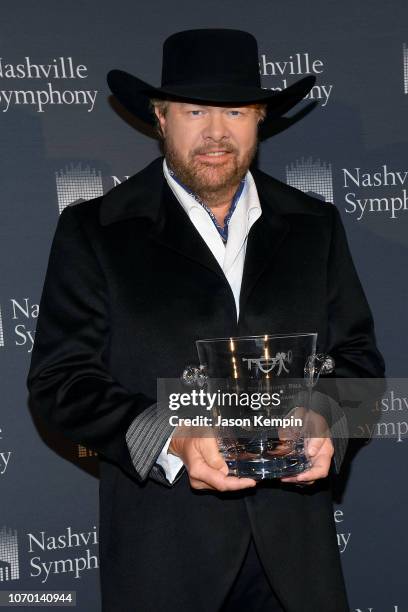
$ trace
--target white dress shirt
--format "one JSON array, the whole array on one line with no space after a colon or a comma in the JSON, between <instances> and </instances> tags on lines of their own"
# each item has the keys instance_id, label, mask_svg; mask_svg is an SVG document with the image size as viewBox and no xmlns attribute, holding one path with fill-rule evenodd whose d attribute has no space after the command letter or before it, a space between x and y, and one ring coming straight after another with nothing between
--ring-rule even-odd
<instances>
[{"instance_id":1,"label":"white dress shirt","mask_svg":"<svg viewBox=\"0 0 408 612\"><path fill-rule=\"evenodd\" d=\"M225 245L211 217L202 205L179 184L170 174L164 158L163 163L164 175L175 196L187 214L190 220L200 234L222 269L234 295L238 321L239 313L239 300L248 234L252 225L262 214L261 208L255 183L249 169L245 177L245 184L234 211L230 219L228 227L228 238ZM171 454L166 454L171 440L170 435L156 461L165 471L167 480L171 483L183 465L181 459Z\"/></svg>"}]
</instances>

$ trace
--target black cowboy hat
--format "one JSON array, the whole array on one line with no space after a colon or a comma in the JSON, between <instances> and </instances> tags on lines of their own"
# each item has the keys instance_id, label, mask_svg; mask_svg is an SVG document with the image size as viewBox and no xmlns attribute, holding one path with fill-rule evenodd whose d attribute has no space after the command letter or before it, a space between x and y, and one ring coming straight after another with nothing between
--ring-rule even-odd
<instances>
[{"instance_id":1,"label":"black cowboy hat","mask_svg":"<svg viewBox=\"0 0 408 612\"><path fill-rule=\"evenodd\" d=\"M155 121L148 101L153 98L202 103L235 105L257 103L267 103L267 114L262 126L263 130L267 129L268 123L279 118L304 98L314 85L316 78L312 75L304 77L281 91L271 91L261 87L257 41L253 35L247 32L233 29L196 29L178 32L168 37L165 41L163 47L162 78L161 87L155 87L133 75L121 70L111 70L107 76L107 82L113 94L125 108L147 124L154 125ZM277 131L280 131L295 121L288 118ZM305 114L303 109L301 116Z\"/></svg>"}]
</instances>

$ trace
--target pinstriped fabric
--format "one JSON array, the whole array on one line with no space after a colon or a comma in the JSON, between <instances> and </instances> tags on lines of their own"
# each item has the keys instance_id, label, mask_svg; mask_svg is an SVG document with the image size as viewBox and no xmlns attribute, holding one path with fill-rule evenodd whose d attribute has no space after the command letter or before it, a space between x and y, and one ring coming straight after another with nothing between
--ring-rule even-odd
<instances>
[{"instance_id":1,"label":"pinstriped fabric","mask_svg":"<svg viewBox=\"0 0 408 612\"><path fill-rule=\"evenodd\" d=\"M168 487L172 487L182 476L185 470L184 466L176 476L171 484L169 483L165 475L164 469L159 464L154 464L149 474L150 478Z\"/></svg>"},{"instance_id":2,"label":"pinstriped fabric","mask_svg":"<svg viewBox=\"0 0 408 612\"><path fill-rule=\"evenodd\" d=\"M161 483L171 486L166 479L164 471L159 465L155 464L156 460L165 444L166 441L175 428L169 424L168 412L160 408L158 404L154 404L145 410L133 420L126 433L126 441L134 467L140 479L144 481L148 476ZM181 476L183 471L182 469L172 484L174 484Z\"/></svg>"}]
</instances>

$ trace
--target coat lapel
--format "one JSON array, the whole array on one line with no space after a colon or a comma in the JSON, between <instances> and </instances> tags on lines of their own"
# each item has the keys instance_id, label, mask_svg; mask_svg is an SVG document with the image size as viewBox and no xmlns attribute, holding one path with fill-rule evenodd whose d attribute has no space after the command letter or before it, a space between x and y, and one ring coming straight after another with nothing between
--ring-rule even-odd
<instances>
[{"instance_id":1,"label":"coat lapel","mask_svg":"<svg viewBox=\"0 0 408 612\"><path fill-rule=\"evenodd\" d=\"M166 248L168 248L193 261L199 266L203 266L211 270L221 278L226 280L222 269L211 251L191 221L188 215L177 200L164 178L162 197L162 213L160 216L160 222L156 224L151 236L152 239ZM196 275L199 280L199 268Z\"/></svg>"},{"instance_id":2,"label":"coat lapel","mask_svg":"<svg viewBox=\"0 0 408 612\"><path fill-rule=\"evenodd\" d=\"M289 231L289 222L283 216L273 213L258 191L259 196L262 209L262 214L251 228L248 237L240 295L240 311L241 313L248 299L258 280L266 270L276 259L278 250L282 245Z\"/></svg>"},{"instance_id":3,"label":"coat lapel","mask_svg":"<svg viewBox=\"0 0 408 612\"><path fill-rule=\"evenodd\" d=\"M240 311L241 313L252 291L264 272L274 265L278 266L274 275L278 282L280 273L279 268L280 254L290 233L294 220L305 215L321 216L323 204L299 190L287 185L256 168L250 168L252 173L256 186L263 214L252 227L249 233L240 296Z\"/></svg>"},{"instance_id":4,"label":"coat lapel","mask_svg":"<svg viewBox=\"0 0 408 612\"><path fill-rule=\"evenodd\" d=\"M105 227L115 222L137 217L149 218L152 222L150 237L159 244L211 270L226 282L225 276L217 261L179 203L168 185L163 173L163 157L159 157L142 170L103 196L100 208L100 223ZM279 252L290 230L290 223L288 219L291 214L321 214L320 205L301 192L286 185L255 168L251 170L256 186L262 210L262 214L252 227L249 233L240 296L240 311L243 308L260 277L272 265L277 262Z\"/></svg>"},{"instance_id":5,"label":"coat lapel","mask_svg":"<svg viewBox=\"0 0 408 612\"><path fill-rule=\"evenodd\" d=\"M141 171L107 193L102 199L99 216L101 226L107 226L119 221L142 217L150 219L152 223L150 234L150 238L162 246L172 250L202 266L210 269L226 282L224 274L219 264L169 187L163 173L163 157L159 157Z\"/></svg>"}]
</instances>

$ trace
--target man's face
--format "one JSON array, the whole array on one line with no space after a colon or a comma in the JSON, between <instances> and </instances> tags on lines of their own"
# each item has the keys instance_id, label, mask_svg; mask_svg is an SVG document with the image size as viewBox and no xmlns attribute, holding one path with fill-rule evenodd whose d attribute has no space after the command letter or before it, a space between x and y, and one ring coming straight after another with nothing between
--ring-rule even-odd
<instances>
[{"instance_id":1,"label":"man's face","mask_svg":"<svg viewBox=\"0 0 408 612\"><path fill-rule=\"evenodd\" d=\"M251 106L221 107L170 101L165 115L160 115L156 107L155 112L159 119L164 139L164 150L167 161L181 181L203 197L212 199L217 195L226 194L238 184L245 174L256 152L257 146L257 125L260 117L257 109Z\"/></svg>"}]
</instances>

